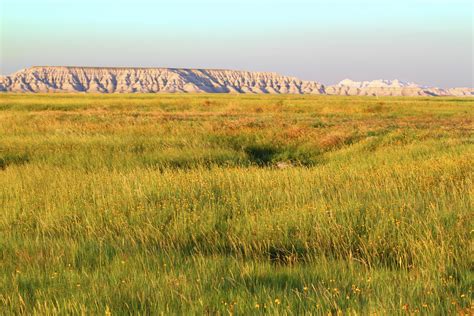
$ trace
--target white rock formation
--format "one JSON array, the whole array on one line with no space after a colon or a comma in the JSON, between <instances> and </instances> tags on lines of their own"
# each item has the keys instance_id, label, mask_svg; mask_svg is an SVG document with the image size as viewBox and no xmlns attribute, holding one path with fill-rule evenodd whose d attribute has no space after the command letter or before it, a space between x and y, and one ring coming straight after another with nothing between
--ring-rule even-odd
<instances>
[{"instance_id":1,"label":"white rock formation","mask_svg":"<svg viewBox=\"0 0 474 316\"><path fill-rule=\"evenodd\" d=\"M160 68L123 68L89 67L69 67L37 66L19 71L9 76L0 76L0 92L78 92L101 93L163 93L186 92L225 93L291 94L317 94L350 95L395 96L474 96L474 88L461 88L445 89L422 86L397 80L379 80L358 82L346 79L335 85L326 87L316 81L306 81L273 73L253 72L228 70Z\"/></svg>"},{"instance_id":2,"label":"white rock formation","mask_svg":"<svg viewBox=\"0 0 474 316\"><path fill-rule=\"evenodd\" d=\"M340 82L337 86L345 86L357 88L396 88L415 87L419 87L419 85L398 80L399 79L391 80L385 80L379 79L381 80L365 81L360 82L349 80L351 79L345 79Z\"/></svg>"},{"instance_id":3,"label":"white rock formation","mask_svg":"<svg viewBox=\"0 0 474 316\"><path fill-rule=\"evenodd\" d=\"M104 93L132 93L136 92L147 93L199 92L218 93L280 93L303 94L324 94L324 87L319 83L311 81L305 81L292 77L281 76L275 73L269 73L223 70L187 69L161 68L104 68L82 67L33 67L16 72L10 76L0 77L0 91L23 92L81 92Z\"/></svg>"},{"instance_id":4,"label":"white rock formation","mask_svg":"<svg viewBox=\"0 0 474 316\"><path fill-rule=\"evenodd\" d=\"M359 82L346 79L336 85L324 87L327 94L340 95L361 95L384 96L474 96L474 89L470 88L462 88L444 89L433 87L424 86L409 82L404 82L396 79L394 80L383 80L365 81Z\"/></svg>"}]
</instances>

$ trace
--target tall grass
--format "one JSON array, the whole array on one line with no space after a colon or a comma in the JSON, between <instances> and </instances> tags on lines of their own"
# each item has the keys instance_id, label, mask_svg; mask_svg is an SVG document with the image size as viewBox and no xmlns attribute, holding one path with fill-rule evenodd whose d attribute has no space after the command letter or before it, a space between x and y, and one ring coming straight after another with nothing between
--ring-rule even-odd
<instances>
[{"instance_id":1,"label":"tall grass","mask_svg":"<svg viewBox=\"0 0 474 316\"><path fill-rule=\"evenodd\" d=\"M261 313L278 314L471 314L474 281L472 235L473 219L474 103L469 99L421 98L387 98L197 95L3 95L0 99L0 306L1 314L257 314Z\"/></svg>"}]
</instances>

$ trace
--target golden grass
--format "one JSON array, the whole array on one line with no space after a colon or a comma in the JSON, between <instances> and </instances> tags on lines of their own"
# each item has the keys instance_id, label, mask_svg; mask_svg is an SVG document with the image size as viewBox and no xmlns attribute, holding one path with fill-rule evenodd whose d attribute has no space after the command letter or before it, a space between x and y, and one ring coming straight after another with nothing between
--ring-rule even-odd
<instances>
[{"instance_id":1,"label":"golden grass","mask_svg":"<svg viewBox=\"0 0 474 316\"><path fill-rule=\"evenodd\" d=\"M0 314L272 314L472 314L473 255L472 238L473 217L474 103L471 99L435 98L380 98L309 96L197 95L26 95L2 94L0 100Z\"/></svg>"}]
</instances>

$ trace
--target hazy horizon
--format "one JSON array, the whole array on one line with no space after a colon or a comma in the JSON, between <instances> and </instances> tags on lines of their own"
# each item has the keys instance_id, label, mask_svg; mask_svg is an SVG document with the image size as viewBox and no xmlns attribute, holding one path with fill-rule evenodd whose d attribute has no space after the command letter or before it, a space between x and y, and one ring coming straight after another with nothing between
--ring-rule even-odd
<instances>
[{"instance_id":1,"label":"hazy horizon","mask_svg":"<svg viewBox=\"0 0 474 316\"><path fill-rule=\"evenodd\" d=\"M347 78L354 80L394 79L441 87L473 87L473 36L472 3L466 0L404 0L396 2L368 0L358 1L340 0L330 1L244 0L217 1L213 0L193 1L179 0L174 2L139 0L135 1L107 0L96 3L90 0L68 3L57 0L1 0L0 73L6 75L34 65L61 66L211 68L273 72L328 84L333 84Z\"/></svg>"}]
</instances>

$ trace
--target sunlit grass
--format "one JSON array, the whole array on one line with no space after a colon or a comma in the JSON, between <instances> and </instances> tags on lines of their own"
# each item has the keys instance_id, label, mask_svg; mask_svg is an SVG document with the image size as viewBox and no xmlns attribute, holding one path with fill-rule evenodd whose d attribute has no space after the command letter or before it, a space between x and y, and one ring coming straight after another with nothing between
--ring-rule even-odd
<instances>
[{"instance_id":1,"label":"sunlit grass","mask_svg":"<svg viewBox=\"0 0 474 316\"><path fill-rule=\"evenodd\" d=\"M474 279L472 237L473 218L474 102L469 99L426 98L377 98L310 96L155 95L2 95L0 99L0 314L95 314L99 313L186 314L268 313L277 314L377 313L382 314L470 314Z\"/></svg>"}]
</instances>

